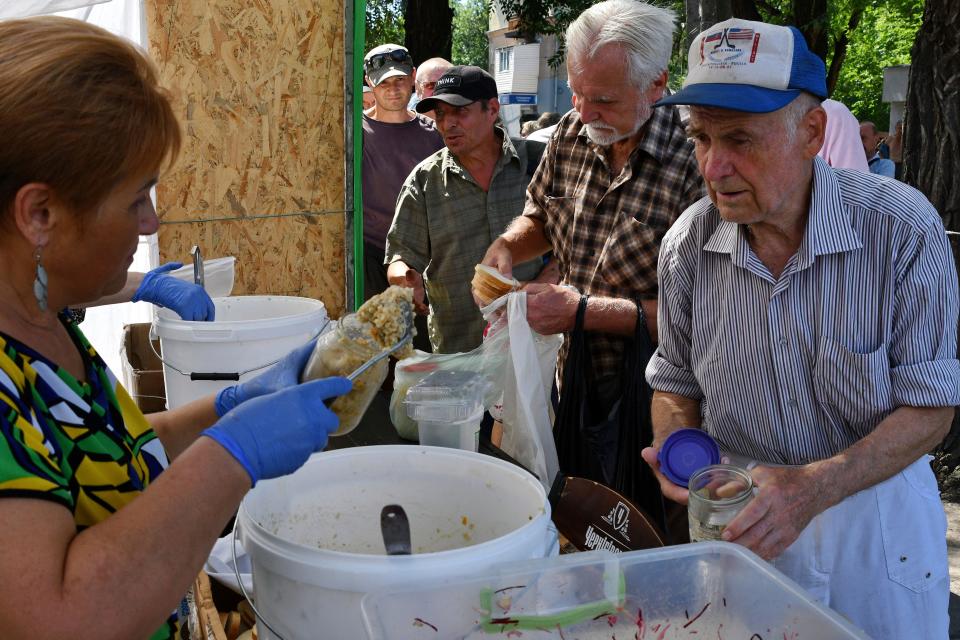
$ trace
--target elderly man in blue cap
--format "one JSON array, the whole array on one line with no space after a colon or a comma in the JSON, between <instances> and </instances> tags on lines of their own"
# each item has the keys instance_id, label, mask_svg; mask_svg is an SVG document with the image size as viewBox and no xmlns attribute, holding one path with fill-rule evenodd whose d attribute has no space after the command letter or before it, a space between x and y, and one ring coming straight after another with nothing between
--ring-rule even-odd
<instances>
[{"instance_id":1,"label":"elderly man in blue cap","mask_svg":"<svg viewBox=\"0 0 960 640\"><path fill-rule=\"evenodd\" d=\"M688 209L665 236L658 261L660 345L646 372L654 390L654 443L642 456L658 470L656 452L668 435L680 427L698 426L713 436L734 461L750 468L758 493L723 532L723 539L748 546L875 638L947 638L949 586L945 539L946 522L927 453L947 434L955 405L960 404L960 363L956 360L957 276L940 217L922 194L906 185L861 172L831 168L816 155L823 142L826 116L819 103L827 95L823 62L810 52L796 28L730 19L700 33L689 51L689 74L682 90L658 104L690 104L689 130L709 195ZM684 503L688 492L660 476L665 495Z\"/></svg>"}]
</instances>

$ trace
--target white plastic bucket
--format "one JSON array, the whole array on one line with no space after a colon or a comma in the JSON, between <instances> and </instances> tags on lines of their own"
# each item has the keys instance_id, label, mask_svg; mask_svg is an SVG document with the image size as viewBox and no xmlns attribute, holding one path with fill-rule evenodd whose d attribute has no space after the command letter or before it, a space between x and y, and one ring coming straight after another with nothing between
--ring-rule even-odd
<instances>
[{"instance_id":1,"label":"white plastic bucket","mask_svg":"<svg viewBox=\"0 0 960 640\"><path fill-rule=\"evenodd\" d=\"M236 383L254 377L294 348L305 343L322 332L328 321L324 303L310 298L277 296L240 296L234 297L214 298L216 313L214 322L183 321L172 311L161 308L153 324L153 331L160 338L168 409L172 409Z\"/></svg>"},{"instance_id":2,"label":"white plastic bucket","mask_svg":"<svg viewBox=\"0 0 960 640\"><path fill-rule=\"evenodd\" d=\"M489 456L453 449L404 445L360 447L316 454L298 471L289 476L259 483L244 499L238 514L239 537L252 562L255 605L261 617L279 636L260 624L259 638L288 640L359 639L366 638L360 605L364 593L384 588L418 584L436 585L479 574L500 562L538 558L556 553L556 533L550 522L550 509L544 489L536 478L519 467ZM386 556L380 528L380 511L386 504L399 504L405 509L410 525L413 556Z\"/></svg>"}]
</instances>

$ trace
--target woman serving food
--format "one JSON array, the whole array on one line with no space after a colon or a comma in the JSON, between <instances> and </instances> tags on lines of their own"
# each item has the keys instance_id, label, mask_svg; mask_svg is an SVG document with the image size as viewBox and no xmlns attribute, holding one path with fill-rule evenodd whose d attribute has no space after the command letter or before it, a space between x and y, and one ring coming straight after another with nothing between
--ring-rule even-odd
<instances>
[{"instance_id":1,"label":"woman serving food","mask_svg":"<svg viewBox=\"0 0 960 640\"><path fill-rule=\"evenodd\" d=\"M180 143L179 127L151 64L131 45L97 27L68 19L51 17L0 22L0 289L0 636L5 640L59 638L174 638L179 624L174 612L217 537L250 487L259 480L291 473L324 444L339 422L322 401L349 392L350 382L338 377L296 384L313 345L302 346L259 377L173 411L144 417L65 311L123 290L139 236L156 232L159 223L149 193L163 166L174 159Z\"/></svg>"}]
</instances>

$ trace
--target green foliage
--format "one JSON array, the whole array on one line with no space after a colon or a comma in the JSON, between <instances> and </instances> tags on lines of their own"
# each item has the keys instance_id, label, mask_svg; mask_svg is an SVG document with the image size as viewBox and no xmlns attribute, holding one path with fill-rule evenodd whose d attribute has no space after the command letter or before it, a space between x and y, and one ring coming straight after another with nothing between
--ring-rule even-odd
<instances>
[{"instance_id":1,"label":"green foliage","mask_svg":"<svg viewBox=\"0 0 960 640\"><path fill-rule=\"evenodd\" d=\"M405 35L403 14L401 0L367 0L366 7L366 33L365 52L385 43L403 44Z\"/></svg>"},{"instance_id":2,"label":"green foliage","mask_svg":"<svg viewBox=\"0 0 960 640\"><path fill-rule=\"evenodd\" d=\"M884 67L910 63L910 51L917 32L922 22L923 0L889 0L868 3L858 27L851 35L847 56L842 67L833 98L846 104L859 120L872 120L882 131L888 127L890 106L881 101Z\"/></svg>"},{"instance_id":3,"label":"green foliage","mask_svg":"<svg viewBox=\"0 0 960 640\"><path fill-rule=\"evenodd\" d=\"M451 5L454 10L452 44L452 63L459 65L475 65L484 69L488 69L489 53L489 41L486 34L489 27L490 4L488 0L451 0Z\"/></svg>"},{"instance_id":4,"label":"green foliage","mask_svg":"<svg viewBox=\"0 0 960 640\"><path fill-rule=\"evenodd\" d=\"M801 30L812 29L828 21L828 58L826 62L829 69L837 41L845 35L849 40L833 98L845 103L859 119L871 119L884 129L889 121L889 105L881 102L884 67L910 63L910 50L922 20L923 0L827 0L827 15L808 25L797 25ZM509 15L517 16L521 19L520 30L536 34L555 35L561 40L561 47L550 63L555 66L563 62L562 36L566 28L580 13L599 0L494 0ZM671 88L679 89L686 73L685 18L685 0L659 0L659 4L673 8L681 22L675 40L669 70ZM795 24L794 15L804 13L795 9L803 0L753 0L753 7L763 20L775 24ZM857 10L862 12L857 27L847 34L851 16Z\"/></svg>"}]
</instances>

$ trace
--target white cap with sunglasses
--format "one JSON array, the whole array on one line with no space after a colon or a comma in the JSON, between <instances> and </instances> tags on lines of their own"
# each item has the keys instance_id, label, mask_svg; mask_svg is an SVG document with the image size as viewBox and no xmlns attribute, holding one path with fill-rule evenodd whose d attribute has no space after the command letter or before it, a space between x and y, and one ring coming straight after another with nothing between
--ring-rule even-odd
<instances>
[{"instance_id":1,"label":"white cap with sunglasses","mask_svg":"<svg viewBox=\"0 0 960 640\"><path fill-rule=\"evenodd\" d=\"M413 61L407 49L401 46L393 44L383 44L373 49L367 53L364 59L364 70L372 86L376 87L384 80L391 77L404 76L410 76L413 72Z\"/></svg>"}]
</instances>

